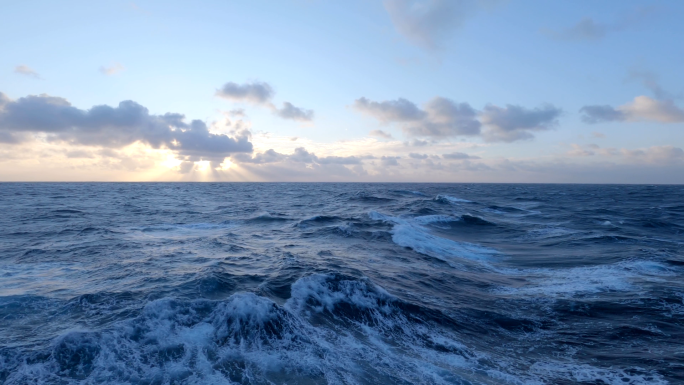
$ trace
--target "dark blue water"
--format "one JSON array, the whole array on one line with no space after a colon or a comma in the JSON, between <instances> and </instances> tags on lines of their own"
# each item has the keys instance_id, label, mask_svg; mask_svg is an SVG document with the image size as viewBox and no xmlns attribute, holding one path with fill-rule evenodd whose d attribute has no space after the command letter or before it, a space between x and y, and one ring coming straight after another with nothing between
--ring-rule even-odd
<instances>
[{"instance_id":1,"label":"dark blue water","mask_svg":"<svg viewBox=\"0 0 684 385\"><path fill-rule=\"evenodd\" d=\"M212 184L125 183L15 184L0 184L0 384L130 383L135 384L669 384L684 383L684 186L497 185L463 184Z\"/></svg>"}]
</instances>

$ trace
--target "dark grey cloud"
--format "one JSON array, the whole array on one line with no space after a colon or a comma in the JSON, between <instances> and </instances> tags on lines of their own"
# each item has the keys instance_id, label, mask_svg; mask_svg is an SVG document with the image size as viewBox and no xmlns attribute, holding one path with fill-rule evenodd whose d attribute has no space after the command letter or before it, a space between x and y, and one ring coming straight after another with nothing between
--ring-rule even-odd
<instances>
[{"instance_id":1,"label":"dark grey cloud","mask_svg":"<svg viewBox=\"0 0 684 385\"><path fill-rule=\"evenodd\" d=\"M385 101L379 102L371 101L364 97L357 99L354 103L354 108L363 113L373 117L385 123L394 122L400 122L417 121L421 120L425 117L426 113L419 108L412 102L403 98L395 100Z\"/></svg>"},{"instance_id":2,"label":"dark grey cloud","mask_svg":"<svg viewBox=\"0 0 684 385\"><path fill-rule=\"evenodd\" d=\"M288 102L283 102L283 108L277 110L277 115L281 117L281 118L307 122L312 120L314 115L314 111L301 108L295 106Z\"/></svg>"},{"instance_id":3,"label":"dark grey cloud","mask_svg":"<svg viewBox=\"0 0 684 385\"><path fill-rule=\"evenodd\" d=\"M489 0L384 0L384 6L396 30L410 42L420 47L428 49L436 49L442 47L455 31L461 27L467 19L473 16L477 10L485 6L491 6L501 1Z\"/></svg>"},{"instance_id":4,"label":"dark grey cloud","mask_svg":"<svg viewBox=\"0 0 684 385\"><path fill-rule=\"evenodd\" d=\"M464 135L479 135L481 123L477 120L477 112L466 103L456 103L447 98L435 97L426 104L423 111L411 101L401 98L396 100L377 102L362 98L356 100L354 106L358 111L375 118L384 123L396 122L401 124L402 130L412 136L442 138Z\"/></svg>"},{"instance_id":5,"label":"dark grey cloud","mask_svg":"<svg viewBox=\"0 0 684 385\"><path fill-rule=\"evenodd\" d=\"M239 84L232 82L228 82L220 89L216 91L216 95L220 97L234 101L243 102L248 102L256 104L267 104L274 95L274 91L268 83L262 82L252 82L243 84Z\"/></svg>"},{"instance_id":6,"label":"dark grey cloud","mask_svg":"<svg viewBox=\"0 0 684 385\"><path fill-rule=\"evenodd\" d=\"M226 135L210 133L205 123L197 119L185 124L183 114L169 113L162 115L153 115L144 107L133 101L122 101L116 108L105 105L95 106L88 110L79 109L71 105L65 98L44 95L28 96L11 101L3 95L0 99L0 134L15 136L30 133L46 133L49 141L59 141L74 144L114 148L119 148L138 142L142 142L154 148L168 148L183 156L219 159L235 152L252 152L252 145L247 136L231 137Z\"/></svg>"},{"instance_id":7,"label":"dark grey cloud","mask_svg":"<svg viewBox=\"0 0 684 385\"><path fill-rule=\"evenodd\" d=\"M428 157L428 155L427 154L409 153L409 157L413 159L427 159Z\"/></svg>"},{"instance_id":8,"label":"dark grey cloud","mask_svg":"<svg viewBox=\"0 0 684 385\"><path fill-rule=\"evenodd\" d=\"M14 72L19 74L37 79L40 79L40 75L35 71L29 67L25 65L18 65L20 66L16 66Z\"/></svg>"},{"instance_id":9,"label":"dark grey cloud","mask_svg":"<svg viewBox=\"0 0 684 385\"><path fill-rule=\"evenodd\" d=\"M640 8L631 13L625 15L613 22L598 22L590 17L585 17L571 27L559 30L543 30L546 34L555 39L560 40L585 41L594 41L602 39L610 33L617 32L636 26L646 20L648 16L655 11L656 7Z\"/></svg>"},{"instance_id":10,"label":"dark grey cloud","mask_svg":"<svg viewBox=\"0 0 684 385\"><path fill-rule=\"evenodd\" d=\"M262 82L251 82L243 84L239 84L232 82L228 82L220 89L216 91L216 96L238 102L247 102L266 107L272 110L273 113L284 119L287 119L306 122L313 120L314 114L313 110L297 107L289 102L283 102L283 107L278 109L271 101L275 93L273 89L268 83ZM239 109L230 111L235 112L240 116L244 116L244 110Z\"/></svg>"},{"instance_id":11,"label":"dark grey cloud","mask_svg":"<svg viewBox=\"0 0 684 385\"><path fill-rule=\"evenodd\" d=\"M425 105L425 118L418 122L405 125L402 129L409 134L414 136L440 138L459 136L471 136L480 134L481 123L477 119L477 112L467 103L456 103L449 99L441 97L435 97Z\"/></svg>"},{"instance_id":12,"label":"dark grey cloud","mask_svg":"<svg viewBox=\"0 0 684 385\"><path fill-rule=\"evenodd\" d=\"M593 124L598 123L616 121L623 121L627 119L626 114L622 111L618 110L611 106L607 105L591 105L589 106L585 106L580 109L580 113L583 113L582 120L586 123Z\"/></svg>"},{"instance_id":13,"label":"dark grey cloud","mask_svg":"<svg viewBox=\"0 0 684 385\"><path fill-rule=\"evenodd\" d=\"M481 122L486 125L486 129L483 134L483 138L489 142L509 142L533 138L531 131L541 131L548 130L558 125L558 119L562 112L561 108L548 104L541 107L530 109L514 105L508 105L504 108L492 105L487 105L480 115Z\"/></svg>"},{"instance_id":14,"label":"dark grey cloud","mask_svg":"<svg viewBox=\"0 0 684 385\"><path fill-rule=\"evenodd\" d=\"M499 141L510 142L517 140L533 138L532 131L541 131L550 129L558 124L558 118L563 111L549 104L533 109L529 109L514 105L508 105L504 108L488 104L483 111L477 111L467 103L458 103L443 97L435 97L426 103L422 109L406 99L401 98L394 101L373 102L365 98L356 99L354 107L364 114L377 118L381 123L397 123L408 136L428 138L436 140L460 136L482 136L486 141L495 142ZM424 141L414 141L410 146L427 145Z\"/></svg>"},{"instance_id":15,"label":"dark grey cloud","mask_svg":"<svg viewBox=\"0 0 684 385\"><path fill-rule=\"evenodd\" d=\"M375 130L370 131L369 135L372 136L381 138L386 139L393 139L392 135L389 133L382 130L377 129Z\"/></svg>"},{"instance_id":16,"label":"dark grey cloud","mask_svg":"<svg viewBox=\"0 0 684 385\"><path fill-rule=\"evenodd\" d=\"M477 159L480 159L480 157L471 155L465 153L459 152L452 152L454 153L444 154L441 156L445 159L454 160Z\"/></svg>"}]
</instances>

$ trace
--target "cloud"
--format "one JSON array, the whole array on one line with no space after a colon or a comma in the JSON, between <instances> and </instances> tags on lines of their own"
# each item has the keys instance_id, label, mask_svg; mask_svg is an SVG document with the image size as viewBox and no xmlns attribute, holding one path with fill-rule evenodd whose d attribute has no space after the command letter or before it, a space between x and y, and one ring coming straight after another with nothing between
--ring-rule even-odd
<instances>
[{"instance_id":1,"label":"cloud","mask_svg":"<svg viewBox=\"0 0 684 385\"><path fill-rule=\"evenodd\" d=\"M427 159L428 157L428 155L427 154L409 153L409 157L413 159Z\"/></svg>"},{"instance_id":2,"label":"cloud","mask_svg":"<svg viewBox=\"0 0 684 385\"><path fill-rule=\"evenodd\" d=\"M481 122L487 127L483 134L484 139L489 142L510 142L518 140L529 139L534 138L530 131L541 131L548 130L558 125L558 118L561 114L562 110L552 105L548 104L541 107L532 109L527 109L523 107L514 105L508 105L504 108L499 107L492 105L487 105L484 110L480 115Z\"/></svg>"},{"instance_id":3,"label":"cloud","mask_svg":"<svg viewBox=\"0 0 684 385\"><path fill-rule=\"evenodd\" d=\"M414 124L409 124L404 127L404 131L414 136L441 138L457 136L462 135L467 136L480 135L481 124L476 118L478 113L467 103L456 103L447 98L435 97L425 105L426 118Z\"/></svg>"},{"instance_id":4,"label":"cloud","mask_svg":"<svg viewBox=\"0 0 684 385\"><path fill-rule=\"evenodd\" d=\"M572 149L567 152L566 154L570 156L579 157L592 156L596 155L594 151L582 148L580 145L576 144L570 144L570 145Z\"/></svg>"},{"instance_id":5,"label":"cloud","mask_svg":"<svg viewBox=\"0 0 684 385\"><path fill-rule=\"evenodd\" d=\"M396 122L401 123L401 127L404 132L412 136L440 138L452 137L462 135L480 135L480 123L476 118L477 112L466 103L457 103L442 97L436 97L431 100L421 109L412 102L402 98L396 100L377 102L362 98L355 100L354 108L363 113L373 117L384 123Z\"/></svg>"},{"instance_id":6,"label":"cloud","mask_svg":"<svg viewBox=\"0 0 684 385\"><path fill-rule=\"evenodd\" d=\"M441 156L445 159L455 160L476 159L480 159L480 157L471 155L465 153L459 152L455 152L448 154L444 154Z\"/></svg>"},{"instance_id":7,"label":"cloud","mask_svg":"<svg viewBox=\"0 0 684 385\"><path fill-rule=\"evenodd\" d=\"M216 96L238 102L247 102L255 104L264 104L269 103L274 94L274 91L268 83L262 82L254 82L242 84L238 84L233 82L228 82L220 89L216 91Z\"/></svg>"},{"instance_id":8,"label":"cloud","mask_svg":"<svg viewBox=\"0 0 684 385\"><path fill-rule=\"evenodd\" d=\"M639 8L635 11L622 17L616 21L611 23L603 23L594 21L591 17L585 17L572 26L561 30L542 30L550 37L558 40L579 41L594 41L602 39L610 33L617 32L633 27L644 21L655 9L655 7Z\"/></svg>"},{"instance_id":9,"label":"cloud","mask_svg":"<svg viewBox=\"0 0 684 385\"><path fill-rule=\"evenodd\" d=\"M229 117L230 116L237 117L245 117L246 115L246 113L244 109L238 108L240 109L233 109L228 112Z\"/></svg>"},{"instance_id":10,"label":"cloud","mask_svg":"<svg viewBox=\"0 0 684 385\"><path fill-rule=\"evenodd\" d=\"M604 24L598 24L591 18L585 17L572 27L559 31L549 31L549 34L553 37L560 40L597 40L602 38L607 34L608 26Z\"/></svg>"},{"instance_id":11,"label":"cloud","mask_svg":"<svg viewBox=\"0 0 684 385\"><path fill-rule=\"evenodd\" d=\"M580 111L583 115L582 120L587 123L591 124L616 121L620 122L625 121L631 122L638 121L652 121L664 123L676 123L684 121L684 109L680 108L671 100L659 100L644 96L638 96L631 102L616 108L608 105L591 105L582 107Z\"/></svg>"},{"instance_id":12,"label":"cloud","mask_svg":"<svg viewBox=\"0 0 684 385\"><path fill-rule=\"evenodd\" d=\"M307 122L312 120L314 115L314 111L300 108L295 106L288 102L284 102L282 109L277 110L277 115L281 117L281 118Z\"/></svg>"},{"instance_id":13,"label":"cloud","mask_svg":"<svg viewBox=\"0 0 684 385\"><path fill-rule=\"evenodd\" d=\"M422 147L430 145L430 142L424 140L414 139L406 143L405 141L405 145L407 146L414 147Z\"/></svg>"},{"instance_id":14,"label":"cloud","mask_svg":"<svg viewBox=\"0 0 684 385\"><path fill-rule=\"evenodd\" d=\"M596 138L604 138L606 137L605 134L604 134L600 132L592 132L592 136Z\"/></svg>"},{"instance_id":15,"label":"cloud","mask_svg":"<svg viewBox=\"0 0 684 385\"><path fill-rule=\"evenodd\" d=\"M385 139L393 139L392 135L382 130L377 129L375 130L370 131L369 135L371 136L380 138Z\"/></svg>"},{"instance_id":16,"label":"cloud","mask_svg":"<svg viewBox=\"0 0 684 385\"><path fill-rule=\"evenodd\" d=\"M663 146L654 146L644 149L629 150L627 149L621 149L620 152L624 157L631 161L652 163L657 164L678 164L684 162L684 151L680 148L669 145Z\"/></svg>"},{"instance_id":17,"label":"cloud","mask_svg":"<svg viewBox=\"0 0 684 385\"><path fill-rule=\"evenodd\" d=\"M640 81L644 87L648 89L652 92L656 99L663 100L670 100L675 99L675 96L670 93L662 88L659 83L657 75L653 73L648 71L632 69L629 72L627 80Z\"/></svg>"},{"instance_id":18,"label":"cloud","mask_svg":"<svg viewBox=\"0 0 684 385\"><path fill-rule=\"evenodd\" d=\"M647 148L635 149L602 148L595 144L590 144L583 146L576 144L570 144L571 150L565 154L576 157L585 157L597 155L607 157L620 157L628 163L635 164L651 164L672 165L684 162L684 151L680 148L669 145L659 146L652 146Z\"/></svg>"},{"instance_id":19,"label":"cloud","mask_svg":"<svg viewBox=\"0 0 684 385\"><path fill-rule=\"evenodd\" d=\"M384 0L384 6L397 32L406 38L410 43L426 49L437 49L443 46L452 35L454 31L458 29L481 7L498 3L498 1L468 0L425 0L421 1L411 0Z\"/></svg>"},{"instance_id":20,"label":"cloud","mask_svg":"<svg viewBox=\"0 0 684 385\"><path fill-rule=\"evenodd\" d=\"M356 156L334 156L318 157L313 153L308 151L303 147L297 147L291 155L279 153L272 149L251 156L247 154L234 154L230 158L240 163L263 164L282 162L288 161L292 162L323 165L333 164L342 165L356 165L361 164L362 159L369 159L372 157L365 157L361 158Z\"/></svg>"},{"instance_id":21,"label":"cloud","mask_svg":"<svg viewBox=\"0 0 684 385\"><path fill-rule=\"evenodd\" d=\"M116 63L113 65L108 67L102 66L99 69L100 72L105 75L110 76L118 73L124 70L125 68L120 63Z\"/></svg>"},{"instance_id":22,"label":"cloud","mask_svg":"<svg viewBox=\"0 0 684 385\"><path fill-rule=\"evenodd\" d=\"M36 79L40 79L40 75L35 71L29 67L25 65L18 65L20 66L16 66L14 72L23 75L31 77Z\"/></svg>"},{"instance_id":23,"label":"cloud","mask_svg":"<svg viewBox=\"0 0 684 385\"><path fill-rule=\"evenodd\" d=\"M262 82L250 82L243 84L239 84L232 82L228 82L220 89L216 91L216 96L236 102L246 102L266 107L272 110L272 112L281 118L305 122L313 121L314 111L294 106L292 103L285 101L282 108L278 109L271 101L275 94L274 90L268 83ZM230 112L237 111L239 114L244 115L244 110L238 109Z\"/></svg>"},{"instance_id":24,"label":"cloud","mask_svg":"<svg viewBox=\"0 0 684 385\"><path fill-rule=\"evenodd\" d=\"M12 101L0 92L0 134L14 136L32 133L41 133L46 135L48 141L109 148L121 148L137 142L143 143L153 148L168 148L178 155L192 158L221 159L235 152L252 152L252 144L247 136L230 137L226 135L210 133L205 123L199 120L194 120L189 123L184 122L184 115L173 113L158 115L149 114L148 109L133 101L122 101L116 108L105 105L95 106L88 110L82 110L73 106L64 98L45 95L23 97Z\"/></svg>"},{"instance_id":25,"label":"cloud","mask_svg":"<svg viewBox=\"0 0 684 385\"><path fill-rule=\"evenodd\" d=\"M381 165L384 167L390 167L399 166L399 164L397 160L401 158L398 157L386 156L382 156L380 159Z\"/></svg>"},{"instance_id":26,"label":"cloud","mask_svg":"<svg viewBox=\"0 0 684 385\"><path fill-rule=\"evenodd\" d=\"M354 101L354 108L361 112L373 117L384 123L395 122L400 122L417 121L421 120L426 116L425 112L421 110L412 102L403 98L395 100L378 102L371 101L364 97L362 97Z\"/></svg>"}]
</instances>

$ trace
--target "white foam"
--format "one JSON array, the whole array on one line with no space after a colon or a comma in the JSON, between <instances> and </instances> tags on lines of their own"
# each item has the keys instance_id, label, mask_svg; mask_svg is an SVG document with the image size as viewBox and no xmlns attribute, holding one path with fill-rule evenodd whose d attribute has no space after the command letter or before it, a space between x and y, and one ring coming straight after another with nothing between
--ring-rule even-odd
<instances>
[{"instance_id":1,"label":"white foam","mask_svg":"<svg viewBox=\"0 0 684 385\"><path fill-rule=\"evenodd\" d=\"M465 259L479 261L485 261L492 260L494 256L498 254L496 250L475 244L463 242L459 242L436 236L430 233L428 229L421 225L420 220L392 217L372 211L368 214L371 219L380 220L394 224L392 231L392 239L395 244L404 247L408 247L418 252L444 261L455 267L459 266L457 259Z\"/></svg>"},{"instance_id":2,"label":"white foam","mask_svg":"<svg viewBox=\"0 0 684 385\"><path fill-rule=\"evenodd\" d=\"M286 302L285 307L290 310L297 313L301 312L306 306L308 299L313 299L318 303L312 308L319 312L325 310L332 311L337 304L341 302L346 302L354 305L360 308L367 309L379 310L385 313L389 312L387 305L378 305L387 301L391 301L395 298L383 289L364 280L344 280L340 282L334 287L328 284L328 283L334 276L323 274L314 274L300 279L291 286L291 298Z\"/></svg>"},{"instance_id":3,"label":"white foam","mask_svg":"<svg viewBox=\"0 0 684 385\"><path fill-rule=\"evenodd\" d=\"M447 195L437 195L435 199L438 200L446 201L450 203L472 203L472 201Z\"/></svg>"},{"instance_id":4,"label":"white foam","mask_svg":"<svg viewBox=\"0 0 684 385\"><path fill-rule=\"evenodd\" d=\"M602 384L613 385L664 385L670 383L656 373L646 373L642 370L638 373L629 373L622 369L608 368L599 368L585 364L580 364L560 362L536 362L530 368L531 372L550 380L560 380L571 381L577 383L595 383L600 380Z\"/></svg>"},{"instance_id":5,"label":"white foam","mask_svg":"<svg viewBox=\"0 0 684 385\"><path fill-rule=\"evenodd\" d=\"M451 222L456 222L461 220L461 218L451 216L443 215L427 215L425 216L421 216L413 218L413 220L422 225L428 225L437 223L438 224L447 224Z\"/></svg>"},{"instance_id":6,"label":"white foam","mask_svg":"<svg viewBox=\"0 0 684 385\"><path fill-rule=\"evenodd\" d=\"M542 269L498 270L504 274L524 277L526 282L523 286L502 288L495 290L501 293L541 297L562 298L580 295L589 295L614 291L627 291L634 290L636 286L645 281L659 281L662 277L671 276L677 274L666 266L657 262L647 261L628 261L614 264L557 269Z\"/></svg>"}]
</instances>

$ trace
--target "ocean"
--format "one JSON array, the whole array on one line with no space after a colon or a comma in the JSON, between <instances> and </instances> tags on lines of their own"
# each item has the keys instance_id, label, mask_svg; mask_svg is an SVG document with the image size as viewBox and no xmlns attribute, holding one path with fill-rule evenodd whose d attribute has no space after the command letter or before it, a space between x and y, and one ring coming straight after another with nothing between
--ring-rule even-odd
<instances>
[{"instance_id":1,"label":"ocean","mask_svg":"<svg viewBox=\"0 0 684 385\"><path fill-rule=\"evenodd\" d=\"M0 183L0 384L609 384L684 384L684 186L479 184L238 183Z\"/></svg>"}]
</instances>

